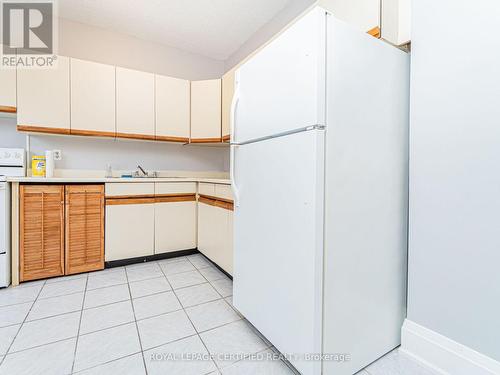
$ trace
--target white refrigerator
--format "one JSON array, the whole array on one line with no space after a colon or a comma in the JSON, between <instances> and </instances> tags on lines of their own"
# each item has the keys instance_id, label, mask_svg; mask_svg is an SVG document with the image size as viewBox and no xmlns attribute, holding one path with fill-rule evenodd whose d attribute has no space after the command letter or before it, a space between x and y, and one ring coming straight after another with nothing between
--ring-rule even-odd
<instances>
[{"instance_id":1,"label":"white refrigerator","mask_svg":"<svg viewBox=\"0 0 500 375\"><path fill-rule=\"evenodd\" d=\"M237 70L232 111L231 177L235 201L234 220L234 306L286 356L301 374L353 374L400 344L400 330L406 311L406 270L407 246L409 56L405 52L350 27L319 7L315 7L297 20ZM314 355L330 355L330 358L310 357Z\"/></svg>"}]
</instances>

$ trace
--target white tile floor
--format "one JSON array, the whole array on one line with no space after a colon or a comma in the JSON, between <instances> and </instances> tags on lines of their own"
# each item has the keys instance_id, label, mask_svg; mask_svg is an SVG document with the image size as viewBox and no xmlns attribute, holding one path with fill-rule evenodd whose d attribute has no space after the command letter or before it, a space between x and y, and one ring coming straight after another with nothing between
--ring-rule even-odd
<instances>
[{"instance_id":1,"label":"white tile floor","mask_svg":"<svg viewBox=\"0 0 500 375\"><path fill-rule=\"evenodd\" d=\"M18 287L0 290L0 374L59 375L76 373L87 374L183 374L188 375L219 374L228 375L251 374L285 375L294 373L285 363L278 360L251 361L243 357L256 353L267 354L276 350L255 329L244 320L232 306L232 282L200 254L190 256L111 269L91 273L22 284ZM432 373L396 350L362 371L358 375L432 375ZM193 360L174 360L185 352L198 356ZM232 354L228 357L205 358L209 354Z\"/></svg>"}]
</instances>

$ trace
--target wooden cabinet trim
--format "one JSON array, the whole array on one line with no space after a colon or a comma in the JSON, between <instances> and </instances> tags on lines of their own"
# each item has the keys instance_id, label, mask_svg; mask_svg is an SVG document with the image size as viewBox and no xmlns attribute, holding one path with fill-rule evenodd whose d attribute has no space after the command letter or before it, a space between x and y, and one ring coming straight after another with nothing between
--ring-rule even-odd
<instances>
[{"instance_id":1,"label":"wooden cabinet trim","mask_svg":"<svg viewBox=\"0 0 500 375\"><path fill-rule=\"evenodd\" d=\"M234 211L234 205L232 201L220 198L217 198L203 195L199 195L198 202L199 202L216 207L222 208L228 210Z\"/></svg>"},{"instance_id":2,"label":"wooden cabinet trim","mask_svg":"<svg viewBox=\"0 0 500 375\"><path fill-rule=\"evenodd\" d=\"M70 129L61 128L45 127L39 126L21 125L17 125L17 131L26 132L46 133L49 134L59 134L70 135Z\"/></svg>"},{"instance_id":3,"label":"wooden cabinet trim","mask_svg":"<svg viewBox=\"0 0 500 375\"><path fill-rule=\"evenodd\" d=\"M198 202L204 203L206 204L215 206L216 200L214 199L209 198L202 195L201 194L198 198Z\"/></svg>"},{"instance_id":4,"label":"wooden cabinet trim","mask_svg":"<svg viewBox=\"0 0 500 375\"><path fill-rule=\"evenodd\" d=\"M125 133L117 132L116 135L117 138L133 139L144 140L156 140L156 139L155 135L139 134L129 133Z\"/></svg>"},{"instance_id":5,"label":"wooden cabinet trim","mask_svg":"<svg viewBox=\"0 0 500 375\"><path fill-rule=\"evenodd\" d=\"M229 142L230 140L230 135L224 135L222 138L222 142Z\"/></svg>"},{"instance_id":6,"label":"wooden cabinet trim","mask_svg":"<svg viewBox=\"0 0 500 375\"><path fill-rule=\"evenodd\" d=\"M134 195L114 196L110 196L106 197L106 205L117 205L151 203L180 202L187 201L196 201L196 193L174 193L172 194L162 194Z\"/></svg>"},{"instance_id":7,"label":"wooden cabinet trim","mask_svg":"<svg viewBox=\"0 0 500 375\"><path fill-rule=\"evenodd\" d=\"M160 203L179 202L196 201L196 194L173 194L171 195L167 194L163 194L165 195L160 195L155 197L155 203Z\"/></svg>"},{"instance_id":8,"label":"wooden cabinet trim","mask_svg":"<svg viewBox=\"0 0 500 375\"><path fill-rule=\"evenodd\" d=\"M191 138L190 143L218 143L222 142L222 139L220 138Z\"/></svg>"},{"instance_id":9,"label":"wooden cabinet trim","mask_svg":"<svg viewBox=\"0 0 500 375\"><path fill-rule=\"evenodd\" d=\"M110 196L106 196L106 199L136 199L151 198L155 198L155 195L153 194L142 194L138 195L120 195Z\"/></svg>"},{"instance_id":10,"label":"wooden cabinet trim","mask_svg":"<svg viewBox=\"0 0 500 375\"><path fill-rule=\"evenodd\" d=\"M98 131L90 130L70 129L70 134L73 135L86 136L107 137L113 137L113 139L116 135L116 132L112 132Z\"/></svg>"},{"instance_id":11,"label":"wooden cabinet trim","mask_svg":"<svg viewBox=\"0 0 500 375\"><path fill-rule=\"evenodd\" d=\"M220 201L233 204L233 200L220 197L208 195L206 194L199 194L200 197L203 197L207 199Z\"/></svg>"},{"instance_id":12,"label":"wooden cabinet trim","mask_svg":"<svg viewBox=\"0 0 500 375\"><path fill-rule=\"evenodd\" d=\"M121 205L142 204L150 204L155 203L155 198L134 197L136 198L116 198L112 199L106 198L106 206L115 205Z\"/></svg>"},{"instance_id":13,"label":"wooden cabinet trim","mask_svg":"<svg viewBox=\"0 0 500 375\"><path fill-rule=\"evenodd\" d=\"M196 195L194 192L192 193L177 193L159 194L154 194L155 198L165 198L176 197L193 196L195 197Z\"/></svg>"},{"instance_id":14,"label":"wooden cabinet trim","mask_svg":"<svg viewBox=\"0 0 500 375\"><path fill-rule=\"evenodd\" d=\"M185 137L180 137L166 136L162 136L156 135L155 138L156 141L172 142L179 143L189 143L189 138Z\"/></svg>"},{"instance_id":15,"label":"wooden cabinet trim","mask_svg":"<svg viewBox=\"0 0 500 375\"><path fill-rule=\"evenodd\" d=\"M377 26L367 31L368 34L376 38L380 38L381 36L381 31L379 26Z\"/></svg>"},{"instance_id":16,"label":"wooden cabinet trim","mask_svg":"<svg viewBox=\"0 0 500 375\"><path fill-rule=\"evenodd\" d=\"M13 106L6 106L0 105L0 112L7 113L15 113L17 112L17 108Z\"/></svg>"}]
</instances>

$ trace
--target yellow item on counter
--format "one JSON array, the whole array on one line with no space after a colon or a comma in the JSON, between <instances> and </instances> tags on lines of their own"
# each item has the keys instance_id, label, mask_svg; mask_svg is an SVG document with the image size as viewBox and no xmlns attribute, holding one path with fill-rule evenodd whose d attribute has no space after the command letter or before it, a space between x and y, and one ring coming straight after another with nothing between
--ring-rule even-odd
<instances>
[{"instance_id":1,"label":"yellow item on counter","mask_svg":"<svg viewBox=\"0 0 500 375\"><path fill-rule=\"evenodd\" d=\"M46 171L46 157L44 156L32 156L32 176L35 177L45 177Z\"/></svg>"}]
</instances>

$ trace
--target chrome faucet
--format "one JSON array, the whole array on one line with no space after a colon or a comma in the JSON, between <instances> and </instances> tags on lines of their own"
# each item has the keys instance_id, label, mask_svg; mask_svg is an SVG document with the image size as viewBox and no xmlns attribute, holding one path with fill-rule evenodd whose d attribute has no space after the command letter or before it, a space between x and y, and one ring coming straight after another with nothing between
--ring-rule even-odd
<instances>
[{"instance_id":1,"label":"chrome faucet","mask_svg":"<svg viewBox=\"0 0 500 375\"><path fill-rule=\"evenodd\" d=\"M132 173L132 177L139 178L154 178L158 177L158 172L156 171L147 171L139 165L138 165L136 170Z\"/></svg>"},{"instance_id":2,"label":"chrome faucet","mask_svg":"<svg viewBox=\"0 0 500 375\"><path fill-rule=\"evenodd\" d=\"M136 167L142 172L143 176L147 177L148 175L148 173L139 165Z\"/></svg>"}]
</instances>

